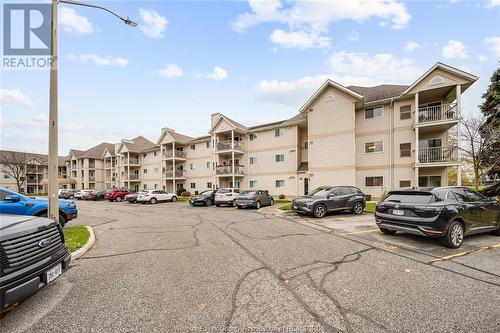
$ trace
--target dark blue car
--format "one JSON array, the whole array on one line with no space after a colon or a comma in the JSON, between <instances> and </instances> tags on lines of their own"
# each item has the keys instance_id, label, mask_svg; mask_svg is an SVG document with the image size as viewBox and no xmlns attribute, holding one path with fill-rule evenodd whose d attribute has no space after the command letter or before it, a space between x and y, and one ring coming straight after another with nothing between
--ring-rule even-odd
<instances>
[{"instance_id":1,"label":"dark blue car","mask_svg":"<svg viewBox=\"0 0 500 333\"><path fill-rule=\"evenodd\" d=\"M48 206L48 199L38 199L25 196L5 188L0 188L0 214L30 215L33 216L47 216ZM77 212L76 204L71 200L59 200L59 223L63 226L69 221L77 217L78 210Z\"/></svg>"}]
</instances>

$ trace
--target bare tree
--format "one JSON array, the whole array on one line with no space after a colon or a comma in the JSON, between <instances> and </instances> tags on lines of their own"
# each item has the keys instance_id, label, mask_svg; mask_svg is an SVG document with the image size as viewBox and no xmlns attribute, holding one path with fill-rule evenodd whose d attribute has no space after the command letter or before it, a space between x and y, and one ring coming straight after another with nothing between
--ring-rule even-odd
<instances>
[{"instance_id":1,"label":"bare tree","mask_svg":"<svg viewBox=\"0 0 500 333\"><path fill-rule=\"evenodd\" d=\"M482 115L477 116L471 115L462 119L460 123L461 127L459 139L459 149L471 163L474 175L474 180L473 185L477 191L481 176L488 173L491 169L497 167L500 160L500 151L497 149L492 149L499 136L499 127L487 123Z\"/></svg>"},{"instance_id":2,"label":"bare tree","mask_svg":"<svg viewBox=\"0 0 500 333\"><path fill-rule=\"evenodd\" d=\"M26 162L30 156L28 153L21 152L7 151L2 151L0 157L0 162L3 166L3 172L15 179L18 191L21 192L21 188L26 180L26 169L25 171Z\"/></svg>"}]
</instances>

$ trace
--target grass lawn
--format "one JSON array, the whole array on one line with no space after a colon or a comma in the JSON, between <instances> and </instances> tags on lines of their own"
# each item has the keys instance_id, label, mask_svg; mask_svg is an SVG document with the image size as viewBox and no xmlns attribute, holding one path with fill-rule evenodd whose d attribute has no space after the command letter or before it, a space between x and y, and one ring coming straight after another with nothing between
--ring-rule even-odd
<instances>
[{"instance_id":1,"label":"grass lawn","mask_svg":"<svg viewBox=\"0 0 500 333\"><path fill-rule=\"evenodd\" d=\"M371 213L373 213L375 209L376 204L377 203L373 201L371 202L366 202L366 207L364 208L364 212Z\"/></svg>"},{"instance_id":2,"label":"grass lawn","mask_svg":"<svg viewBox=\"0 0 500 333\"><path fill-rule=\"evenodd\" d=\"M277 204L286 204L291 202L291 200L281 199L274 199L274 203Z\"/></svg>"},{"instance_id":3,"label":"grass lawn","mask_svg":"<svg viewBox=\"0 0 500 333\"><path fill-rule=\"evenodd\" d=\"M287 211L291 210L291 202L289 202L279 207L280 210Z\"/></svg>"},{"instance_id":4,"label":"grass lawn","mask_svg":"<svg viewBox=\"0 0 500 333\"><path fill-rule=\"evenodd\" d=\"M64 227L63 230L66 244L71 252L73 252L82 247L87 241L89 237L89 232L85 226L72 226L70 227Z\"/></svg>"}]
</instances>

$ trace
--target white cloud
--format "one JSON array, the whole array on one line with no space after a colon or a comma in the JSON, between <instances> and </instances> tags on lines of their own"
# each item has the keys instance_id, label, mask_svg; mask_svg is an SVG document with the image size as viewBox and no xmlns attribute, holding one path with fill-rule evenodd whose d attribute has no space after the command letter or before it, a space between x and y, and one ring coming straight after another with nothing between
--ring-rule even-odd
<instances>
[{"instance_id":1,"label":"white cloud","mask_svg":"<svg viewBox=\"0 0 500 333\"><path fill-rule=\"evenodd\" d=\"M140 25L140 30L147 36L151 38L163 38L166 28L169 22L165 17L160 15L156 11L144 9L139 9L142 22Z\"/></svg>"},{"instance_id":2,"label":"white cloud","mask_svg":"<svg viewBox=\"0 0 500 333\"><path fill-rule=\"evenodd\" d=\"M385 83L406 84L416 79L422 70L415 65L413 59L399 58L391 54L377 54L372 56L362 53L340 51L332 55L329 60L329 71L324 74L320 74L312 76L307 76L294 80L289 81L283 80L264 80L259 82L255 90L256 99L262 102L268 102L298 107L306 101L328 78L345 86L353 85L366 86L372 86Z\"/></svg>"},{"instance_id":3,"label":"white cloud","mask_svg":"<svg viewBox=\"0 0 500 333\"><path fill-rule=\"evenodd\" d=\"M325 39L329 42L329 38L321 35L328 32L329 25L333 22L343 20L353 20L359 22L375 17L380 19L384 22L391 21L393 29L401 29L409 23L411 17L407 11L404 3L393 0L348 0L326 1L300 1L292 0L288 1L274 0L265 1L249 0L250 12L238 15L233 24L233 29L240 32L263 23L272 22L288 25L290 31L286 37L295 40L300 37L301 41L306 39L306 46L312 42L304 36L315 36L317 40L322 39L321 43L316 42L315 45L325 45ZM304 43L296 43L299 47L304 47ZM282 38L276 39L281 41L285 36L282 32ZM285 43L288 46L294 43Z\"/></svg>"},{"instance_id":4,"label":"white cloud","mask_svg":"<svg viewBox=\"0 0 500 333\"><path fill-rule=\"evenodd\" d=\"M271 34L269 38L272 42L281 46L285 48L322 48L330 46L330 37L323 37L316 33L308 33L304 31L298 31L286 32L280 29L275 29Z\"/></svg>"},{"instance_id":5,"label":"white cloud","mask_svg":"<svg viewBox=\"0 0 500 333\"><path fill-rule=\"evenodd\" d=\"M357 31L353 31L348 34L347 39L353 41L357 41L355 42L359 41L359 32Z\"/></svg>"},{"instance_id":6,"label":"white cloud","mask_svg":"<svg viewBox=\"0 0 500 333\"><path fill-rule=\"evenodd\" d=\"M0 89L0 103L3 104L16 104L22 106L26 108L30 108L33 107L33 104L29 97L25 93L18 89Z\"/></svg>"},{"instance_id":7,"label":"white cloud","mask_svg":"<svg viewBox=\"0 0 500 333\"><path fill-rule=\"evenodd\" d=\"M59 23L62 28L67 32L72 33L76 35L80 35L89 34L93 32L93 27L91 22L84 16L78 15L74 9L65 7L61 7L59 10Z\"/></svg>"},{"instance_id":8,"label":"white cloud","mask_svg":"<svg viewBox=\"0 0 500 333\"><path fill-rule=\"evenodd\" d=\"M500 0L488 0L488 1L485 7L489 8L493 8L499 6L500 6Z\"/></svg>"},{"instance_id":9,"label":"white cloud","mask_svg":"<svg viewBox=\"0 0 500 333\"><path fill-rule=\"evenodd\" d=\"M167 64L165 67L157 71L157 74L162 77L166 78L170 78L181 77L184 75L182 69L176 65L174 64Z\"/></svg>"},{"instance_id":10,"label":"white cloud","mask_svg":"<svg viewBox=\"0 0 500 333\"><path fill-rule=\"evenodd\" d=\"M467 57L468 56L466 47L461 41L453 40L449 40L447 44L443 47L442 52L442 56L446 58L453 59L462 59Z\"/></svg>"},{"instance_id":11,"label":"white cloud","mask_svg":"<svg viewBox=\"0 0 500 333\"><path fill-rule=\"evenodd\" d=\"M198 73L197 72L196 77L201 78L211 79L216 81L220 81L223 80L228 77L228 73L225 69L221 68L223 67L215 66L212 71L211 73L205 74Z\"/></svg>"},{"instance_id":12,"label":"white cloud","mask_svg":"<svg viewBox=\"0 0 500 333\"><path fill-rule=\"evenodd\" d=\"M101 66L120 66L122 67L128 65L128 60L124 58L118 57L114 58L109 56L103 57L96 54L82 54L78 55L70 54L69 53L68 58L72 60L76 60L82 63L92 62L96 65Z\"/></svg>"},{"instance_id":13,"label":"white cloud","mask_svg":"<svg viewBox=\"0 0 500 333\"><path fill-rule=\"evenodd\" d=\"M500 36L495 36L497 37L489 37L484 39L484 42L488 45L488 49L494 53L497 57L500 57Z\"/></svg>"},{"instance_id":14,"label":"white cloud","mask_svg":"<svg viewBox=\"0 0 500 333\"><path fill-rule=\"evenodd\" d=\"M410 41L405 44L404 49L405 52L410 53L414 51L418 48L420 48L420 44L416 42Z\"/></svg>"}]
</instances>

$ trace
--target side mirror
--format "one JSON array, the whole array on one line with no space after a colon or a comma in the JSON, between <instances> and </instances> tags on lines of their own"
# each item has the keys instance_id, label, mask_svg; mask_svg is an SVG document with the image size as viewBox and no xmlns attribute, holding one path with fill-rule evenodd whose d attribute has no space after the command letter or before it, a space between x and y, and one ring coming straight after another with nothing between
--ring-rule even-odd
<instances>
[{"instance_id":1,"label":"side mirror","mask_svg":"<svg viewBox=\"0 0 500 333\"><path fill-rule=\"evenodd\" d=\"M21 199L22 198L18 195L7 195L4 200L6 201L13 202L19 202Z\"/></svg>"}]
</instances>

